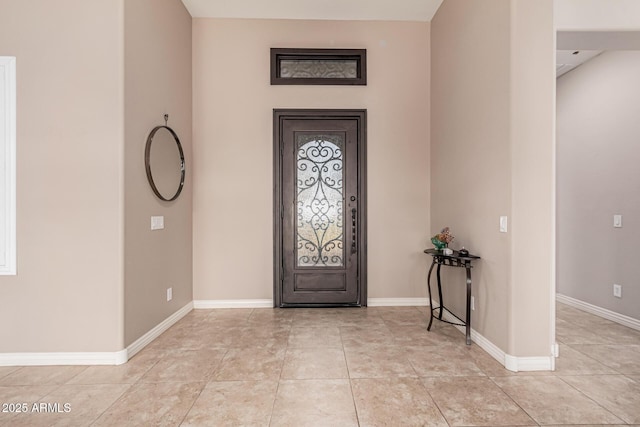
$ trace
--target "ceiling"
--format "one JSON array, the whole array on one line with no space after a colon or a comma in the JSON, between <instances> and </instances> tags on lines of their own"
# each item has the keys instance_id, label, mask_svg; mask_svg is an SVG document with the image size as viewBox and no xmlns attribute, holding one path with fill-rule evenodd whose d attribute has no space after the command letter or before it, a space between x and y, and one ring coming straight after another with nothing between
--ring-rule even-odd
<instances>
[{"instance_id":1,"label":"ceiling","mask_svg":"<svg viewBox=\"0 0 640 427\"><path fill-rule=\"evenodd\" d=\"M430 21L444 0L294 0L182 0L192 17L197 18L249 18L272 19L303 19L326 20L381 20L404 21Z\"/></svg>"},{"instance_id":2,"label":"ceiling","mask_svg":"<svg viewBox=\"0 0 640 427\"><path fill-rule=\"evenodd\" d=\"M559 77L600 54L602 50L556 50L556 77Z\"/></svg>"},{"instance_id":3,"label":"ceiling","mask_svg":"<svg viewBox=\"0 0 640 427\"><path fill-rule=\"evenodd\" d=\"M557 31L557 48L562 50L571 49L587 49L610 50L640 50L640 31L627 30L625 31Z\"/></svg>"},{"instance_id":4,"label":"ceiling","mask_svg":"<svg viewBox=\"0 0 640 427\"><path fill-rule=\"evenodd\" d=\"M607 50L640 50L640 31L633 31L629 30L623 31L618 30L614 31L557 31L556 73L556 78L572 70Z\"/></svg>"}]
</instances>

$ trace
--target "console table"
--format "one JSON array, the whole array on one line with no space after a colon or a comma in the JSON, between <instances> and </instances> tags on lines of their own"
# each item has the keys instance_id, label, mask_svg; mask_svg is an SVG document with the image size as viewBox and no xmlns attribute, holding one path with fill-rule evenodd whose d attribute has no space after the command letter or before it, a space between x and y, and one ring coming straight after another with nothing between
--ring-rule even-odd
<instances>
[{"instance_id":1,"label":"console table","mask_svg":"<svg viewBox=\"0 0 640 427\"><path fill-rule=\"evenodd\" d=\"M434 311L438 310L437 320L454 325L466 327L466 344L471 345L471 318L470 314L471 308L471 275L472 261L479 259L481 257L469 254L461 256L458 251L453 251L453 254L449 255L444 254L442 250L432 249L425 249L425 253L432 256L432 263L429 269L428 276L428 286L430 305L430 320L427 330L430 330L434 317ZM466 300L466 320L464 321L457 316L444 306L442 294L441 277L440 272L442 265L453 267L460 267L466 269L466 283L467 287ZM439 302L439 307L433 307L433 302L431 288L431 275L435 265L437 265L437 279ZM458 320L460 323L451 322L443 319L443 310L445 310Z\"/></svg>"}]
</instances>

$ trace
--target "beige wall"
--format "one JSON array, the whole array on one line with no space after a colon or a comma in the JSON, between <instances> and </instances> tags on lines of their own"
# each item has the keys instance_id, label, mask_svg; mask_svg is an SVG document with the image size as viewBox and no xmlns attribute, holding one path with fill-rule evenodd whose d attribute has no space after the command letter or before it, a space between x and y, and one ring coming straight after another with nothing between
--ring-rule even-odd
<instances>
[{"instance_id":1,"label":"beige wall","mask_svg":"<svg viewBox=\"0 0 640 427\"><path fill-rule=\"evenodd\" d=\"M192 300L192 257L191 196L193 185L191 178L193 163L191 155L192 92L191 75L191 18L180 0L138 0L125 2L125 261L125 345L128 345ZM144 150L147 136L154 127L164 123L163 116L169 114L169 125L178 135L185 150L187 177L183 191L175 202L163 202L153 194L146 178L144 166ZM150 231L150 216L164 215L165 230ZM173 290L173 301L166 302L166 290L171 286Z\"/></svg>"},{"instance_id":2,"label":"beige wall","mask_svg":"<svg viewBox=\"0 0 640 427\"><path fill-rule=\"evenodd\" d=\"M640 284L636 281L640 271L634 258L640 227L637 220L640 216L640 174L637 164L640 148L638 137L640 133L640 84L637 77L640 73L640 51L608 51L558 79L557 101L558 177L558 210L557 214L558 232L558 292L585 302L635 318L640 320ZM612 287L614 283L623 285L623 299L613 298ZM613 228L613 214L623 214L623 228ZM594 248L594 258L585 257L585 248Z\"/></svg>"},{"instance_id":3,"label":"beige wall","mask_svg":"<svg viewBox=\"0 0 640 427\"><path fill-rule=\"evenodd\" d=\"M17 56L17 277L0 277L0 352L117 351L123 348L122 326L123 222L122 168L123 108L123 51L122 28L123 1L45 0L0 0L0 55Z\"/></svg>"},{"instance_id":4,"label":"beige wall","mask_svg":"<svg viewBox=\"0 0 640 427\"><path fill-rule=\"evenodd\" d=\"M118 351L192 300L191 265L191 176L179 201L168 204L159 203L149 190L144 172L143 149L148 131L161 122L165 111L171 115L170 123L180 135L190 161L191 133L191 20L180 0L146 1L97 1L25 2L2 0L0 4L0 54L17 56L18 99L17 210L18 276L0 278L0 352L87 352ZM165 231L149 232L150 215L165 215ZM173 285L174 300L166 303L166 289Z\"/></svg>"},{"instance_id":5,"label":"beige wall","mask_svg":"<svg viewBox=\"0 0 640 427\"><path fill-rule=\"evenodd\" d=\"M432 235L444 226L450 226L455 237L453 248L464 246L483 257L473 272L474 284L473 292L476 309L472 314L472 326L500 348L507 349L507 319L509 272L509 235L498 232L498 222L500 215L511 215L510 196L511 173L509 139L510 100L509 95L509 50L510 28L509 1L475 2L445 0L432 22L432 95L431 166L432 170L431 193ZM461 286L445 288L445 302L455 308L458 315L464 315L464 282L463 271L447 271L443 280L459 282Z\"/></svg>"},{"instance_id":6,"label":"beige wall","mask_svg":"<svg viewBox=\"0 0 640 427\"><path fill-rule=\"evenodd\" d=\"M551 355L555 339L555 58L555 35L553 15L553 0L511 0L511 79L510 84L511 118L510 141L511 163L511 216L510 220L511 250L509 305L509 341L508 354L519 357Z\"/></svg>"},{"instance_id":7,"label":"beige wall","mask_svg":"<svg viewBox=\"0 0 640 427\"><path fill-rule=\"evenodd\" d=\"M456 236L454 248L464 246L483 257L474 271L474 292L476 309L472 314L473 328L508 354L514 356L549 356L552 337L551 317L553 226L553 23L551 1L525 2L516 0L484 1L445 0L432 22L432 47L431 212L432 234L448 224ZM459 281L462 286L447 288L444 298L459 314L464 314L463 271L446 272L445 280ZM499 233L499 218L502 214L509 217L509 233Z\"/></svg>"},{"instance_id":8,"label":"beige wall","mask_svg":"<svg viewBox=\"0 0 640 427\"><path fill-rule=\"evenodd\" d=\"M429 23L204 19L195 19L193 24L194 110L194 300L271 298L273 286L273 247L272 112L274 108L363 108L368 110L368 131L369 297L426 297L424 249L429 232ZM368 85L363 87L327 86L269 86L269 51L270 47L332 47L367 48Z\"/></svg>"},{"instance_id":9,"label":"beige wall","mask_svg":"<svg viewBox=\"0 0 640 427\"><path fill-rule=\"evenodd\" d=\"M193 87L189 46L191 21L179 2L65 1L28 3L0 0L0 54L18 57L18 277L0 277L0 352L75 351L118 351L191 300L191 228L189 212L193 211L193 299L272 298L273 247L272 224L272 108L364 108L368 109L369 297L425 297L425 258L422 252L430 235L446 224L453 227L457 247L463 244L484 257L476 271L474 327L509 354L530 356L547 355L551 338L551 294L553 290L553 118L548 96L553 93L552 56L551 1L495 0L484 2L446 0L433 22L430 42L430 23L203 19L193 21ZM366 87L307 87L269 86L269 47L351 47L368 49L369 83ZM142 158L145 137L167 111L186 148L189 175L184 195L173 204L158 203L146 186ZM150 232L149 216L165 215L165 231ZM498 215L510 215L510 234L498 234ZM165 302L166 287L174 287L174 302ZM193 158L190 152L191 104L193 108Z\"/></svg>"}]
</instances>

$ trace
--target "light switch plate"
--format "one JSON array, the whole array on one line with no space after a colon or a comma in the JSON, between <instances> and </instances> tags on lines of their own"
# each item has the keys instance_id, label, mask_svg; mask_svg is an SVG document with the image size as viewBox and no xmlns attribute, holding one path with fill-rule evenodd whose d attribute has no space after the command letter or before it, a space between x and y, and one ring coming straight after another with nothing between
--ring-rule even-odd
<instances>
[{"instance_id":1,"label":"light switch plate","mask_svg":"<svg viewBox=\"0 0 640 427\"><path fill-rule=\"evenodd\" d=\"M614 228L622 228L622 215L620 214L614 214L613 224Z\"/></svg>"},{"instance_id":2,"label":"light switch plate","mask_svg":"<svg viewBox=\"0 0 640 427\"><path fill-rule=\"evenodd\" d=\"M157 230L164 229L164 216L152 216L151 219L151 230Z\"/></svg>"},{"instance_id":3,"label":"light switch plate","mask_svg":"<svg viewBox=\"0 0 640 427\"><path fill-rule=\"evenodd\" d=\"M500 216L499 225L500 223L500 232L507 233L508 227L508 221L507 216Z\"/></svg>"}]
</instances>

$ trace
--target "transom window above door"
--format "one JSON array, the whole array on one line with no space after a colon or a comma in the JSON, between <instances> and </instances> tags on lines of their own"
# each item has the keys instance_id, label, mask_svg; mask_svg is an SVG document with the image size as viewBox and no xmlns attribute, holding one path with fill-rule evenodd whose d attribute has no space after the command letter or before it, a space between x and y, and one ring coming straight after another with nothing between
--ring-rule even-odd
<instances>
[{"instance_id":1,"label":"transom window above door","mask_svg":"<svg viewBox=\"0 0 640 427\"><path fill-rule=\"evenodd\" d=\"M271 48L271 85L366 85L366 49L309 49Z\"/></svg>"}]
</instances>

